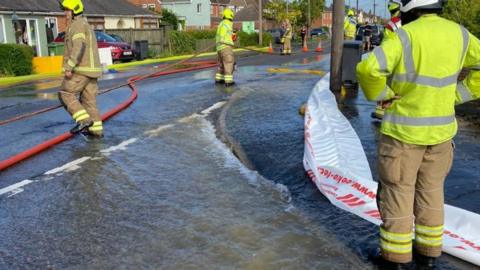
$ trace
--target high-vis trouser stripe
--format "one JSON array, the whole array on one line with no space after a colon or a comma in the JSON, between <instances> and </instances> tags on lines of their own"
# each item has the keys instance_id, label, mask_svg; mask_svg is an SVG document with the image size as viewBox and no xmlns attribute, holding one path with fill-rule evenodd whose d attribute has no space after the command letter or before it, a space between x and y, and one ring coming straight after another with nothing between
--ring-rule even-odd
<instances>
[{"instance_id":1,"label":"high-vis trouser stripe","mask_svg":"<svg viewBox=\"0 0 480 270\"><path fill-rule=\"evenodd\" d=\"M417 244L420 244L424 246L434 247L438 247L442 245L443 240L442 236L430 237L418 234L416 234L416 236L415 240Z\"/></svg>"},{"instance_id":2,"label":"high-vis trouser stripe","mask_svg":"<svg viewBox=\"0 0 480 270\"><path fill-rule=\"evenodd\" d=\"M224 79L225 77L225 82L232 82L233 80L233 75L225 75Z\"/></svg>"},{"instance_id":3,"label":"high-vis trouser stripe","mask_svg":"<svg viewBox=\"0 0 480 270\"><path fill-rule=\"evenodd\" d=\"M217 81L218 80L224 80L224 75L219 73L217 73L215 77Z\"/></svg>"},{"instance_id":4,"label":"high-vis trouser stripe","mask_svg":"<svg viewBox=\"0 0 480 270\"><path fill-rule=\"evenodd\" d=\"M74 71L87 72L102 72L102 69L101 68L97 68L81 67L76 67L75 66Z\"/></svg>"},{"instance_id":5,"label":"high-vis trouser stripe","mask_svg":"<svg viewBox=\"0 0 480 270\"><path fill-rule=\"evenodd\" d=\"M81 110L72 115L73 119L77 122L87 119L90 117L88 113L87 114L86 110Z\"/></svg>"},{"instance_id":6,"label":"high-vis trouser stripe","mask_svg":"<svg viewBox=\"0 0 480 270\"><path fill-rule=\"evenodd\" d=\"M91 127L89 127L89 131L98 132L103 131L103 126L102 121L95 121Z\"/></svg>"},{"instance_id":7,"label":"high-vis trouser stripe","mask_svg":"<svg viewBox=\"0 0 480 270\"><path fill-rule=\"evenodd\" d=\"M409 117L390 114L386 113L382 121L390 122L394 124L404 125L409 126L435 126L446 125L451 124L455 122L455 115L445 116L441 117Z\"/></svg>"},{"instance_id":8,"label":"high-vis trouser stripe","mask_svg":"<svg viewBox=\"0 0 480 270\"><path fill-rule=\"evenodd\" d=\"M415 230L417 234L421 234L429 236L435 236L442 235L444 231L444 227L443 225L435 226L428 226L416 224L415 226Z\"/></svg>"},{"instance_id":9,"label":"high-vis trouser stripe","mask_svg":"<svg viewBox=\"0 0 480 270\"><path fill-rule=\"evenodd\" d=\"M380 246L383 251L392 252L390 253L404 254L411 253L412 251L412 243L401 244L391 243L393 242L388 242L382 239L380 241Z\"/></svg>"},{"instance_id":10,"label":"high-vis trouser stripe","mask_svg":"<svg viewBox=\"0 0 480 270\"><path fill-rule=\"evenodd\" d=\"M390 241L388 242L405 243L411 243L411 242L413 238L413 233L395 233L389 232L385 230L381 227L380 230L380 236L385 240Z\"/></svg>"}]
</instances>

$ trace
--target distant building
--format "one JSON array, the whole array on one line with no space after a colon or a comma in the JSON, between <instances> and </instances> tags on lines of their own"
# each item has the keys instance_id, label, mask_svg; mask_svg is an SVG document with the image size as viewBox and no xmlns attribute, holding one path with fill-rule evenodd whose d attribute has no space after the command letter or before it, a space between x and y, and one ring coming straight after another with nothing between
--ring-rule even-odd
<instances>
[{"instance_id":1,"label":"distant building","mask_svg":"<svg viewBox=\"0 0 480 270\"><path fill-rule=\"evenodd\" d=\"M210 0L162 0L162 9L167 9L175 13L181 22L183 29L191 30L196 29L206 29L210 28L210 16L211 12L210 7Z\"/></svg>"},{"instance_id":2,"label":"distant building","mask_svg":"<svg viewBox=\"0 0 480 270\"><path fill-rule=\"evenodd\" d=\"M131 3L139 7L150 10L156 12L160 12L161 10L161 1L159 0L127 0Z\"/></svg>"},{"instance_id":3,"label":"distant building","mask_svg":"<svg viewBox=\"0 0 480 270\"><path fill-rule=\"evenodd\" d=\"M33 47L36 56L48 56L48 45L60 32L64 32L66 27L66 20L63 12L60 8L57 0L1 0L0 9L0 43L13 43L29 45ZM83 0L85 7L85 14L89 23L95 29L136 28L155 28L159 26L159 22L160 16L145 9L133 5L125 0Z\"/></svg>"}]
</instances>

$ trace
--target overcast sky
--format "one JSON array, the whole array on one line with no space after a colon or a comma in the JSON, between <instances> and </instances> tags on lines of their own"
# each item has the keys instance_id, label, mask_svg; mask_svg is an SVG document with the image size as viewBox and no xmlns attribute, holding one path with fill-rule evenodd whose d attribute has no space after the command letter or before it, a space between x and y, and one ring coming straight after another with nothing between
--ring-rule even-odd
<instances>
[{"instance_id":1,"label":"overcast sky","mask_svg":"<svg viewBox=\"0 0 480 270\"><path fill-rule=\"evenodd\" d=\"M388 1L382 0L375 0L376 8L376 15L383 17L385 17L385 4L387 3L388 6ZM359 6L359 9L363 10L367 12L370 10L373 12L373 8L374 0L358 0ZM345 5L349 5L349 3L350 3L352 7L356 7L356 2L357 0L343 0L345 1ZM333 0L326 0L327 6L330 6ZM388 13L387 12L387 17L389 17Z\"/></svg>"}]
</instances>

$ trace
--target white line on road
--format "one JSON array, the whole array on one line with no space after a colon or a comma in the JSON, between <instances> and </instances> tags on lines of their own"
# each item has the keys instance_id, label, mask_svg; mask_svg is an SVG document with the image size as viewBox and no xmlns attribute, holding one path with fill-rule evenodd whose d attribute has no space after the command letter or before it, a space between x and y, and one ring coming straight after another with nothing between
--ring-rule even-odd
<instances>
[{"instance_id":1,"label":"white line on road","mask_svg":"<svg viewBox=\"0 0 480 270\"><path fill-rule=\"evenodd\" d=\"M116 146L113 146L106 149L100 151L102 154L107 155L108 155L113 152L120 150L126 150L126 146L130 145L130 144L134 143L139 139L135 138L131 138L131 139L125 141Z\"/></svg>"},{"instance_id":2,"label":"white line on road","mask_svg":"<svg viewBox=\"0 0 480 270\"><path fill-rule=\"evenodd\" d=\"M2 195L10 192L14 192L29 184L34 182L34 181L26 179L27 180L24 180L15 184L14 184L2 189L0 189L0 195Z\"/></svg>"},{"instance_id":3,"label":"white line on road","mask_svg":"<svg viewBox=\"0 0 480 270\"><path fill-rule=\"evenodd\" d=\"M68 171L72 171L76 170L80 168L79 164L83 163L86 161L91 159L91 157L83 157L68 163L60 167L47 171L45 174L46 175L56 174L61 172Z\"/></svg>"}]
</instances>

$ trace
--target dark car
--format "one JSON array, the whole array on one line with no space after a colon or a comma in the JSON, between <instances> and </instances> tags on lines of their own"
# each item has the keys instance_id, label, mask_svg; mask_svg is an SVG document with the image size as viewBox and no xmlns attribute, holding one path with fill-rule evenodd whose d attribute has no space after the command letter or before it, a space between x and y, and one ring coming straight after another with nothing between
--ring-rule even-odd
<instances>
[{"instance_id":1,"label":"dark car","mask_svg":"<svg viewBox=\"0 0 480 270\"><path fill-rule=\"evenodd\" d=\"M121 61L129 61L133 60L135 56L132 47L127 43L118 41L109 35L102 31L95 31L96 38L97 40L97 44L98 48L110 48L112 55L112 60L116 62ZM65 32L60 32L54 42L64 42Z\"/></svg>"},{"instance_id":2,"label":"dark car","mask_svg":"<svg viewBox=\"0 0 480 270\"><path fill-rule=\"evenodd\" d=\"M108 35L115 39L117 42L124 42L125 44L125 40L120 36L116 34L113 34L109 33Z\"/></svg>"},{"instance_id":3,"label":"dark car","mask_svg":"<svg viewBox=\"0 0 480 270\"><path fill-rule=\"evenodd\" d=\"M371 24L367 25L362 25L357 28L356 37L355 39L359 41L363 41L364 39L364 33L367 28L372 31L371 32L371 36L370 40L372 45L376 46L380 45L383 39L384 33L384 28L382 25L374 24Z\"/></svg>"},{"instance_id":4,"label":"dark car","mask_svg":"<svg viewBox=\"0 0 480 270\"><path fill-rule=\"evenodd\" d=\"M277 29L270 29L265 31L269 33L270 33L273 39L276 44L280 44L281 42L281 37L282 37L284 32L283 29L279 28L275 28Z\"/></svg>"},{"instance_id":5,"label":"dark car","mask_svg":"<svg viewBox=\"0 0 480 270\"><path fill-rule=\"evenodd\" d=\"M314 28L316 29L312 29L310 33L310 37L312 38L314 37L318 37L322 38L324 37L328 37L328 33L326 32L324 28Z\"/></svg>"}]
</instances>

